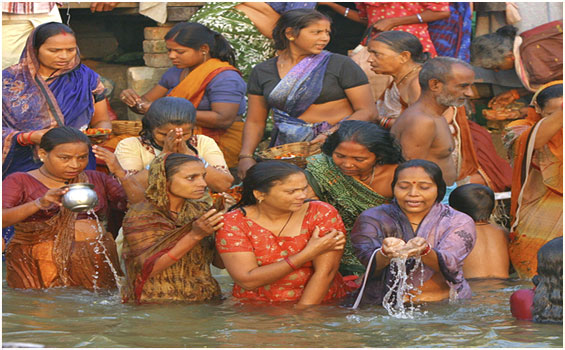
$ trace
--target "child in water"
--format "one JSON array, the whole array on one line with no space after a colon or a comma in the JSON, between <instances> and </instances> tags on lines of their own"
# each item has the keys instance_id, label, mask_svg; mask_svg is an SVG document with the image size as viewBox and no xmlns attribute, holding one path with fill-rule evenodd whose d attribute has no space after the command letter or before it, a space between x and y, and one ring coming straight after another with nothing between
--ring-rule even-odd
<instances>
[{"instance_id":1,"label":"child in water","mask_svg":"<svg viewBox=\"0 0 565 350\"><path fill-rule=\"evenodd\" d=\"M508 241L507 232L502 228L497 225L489 223L488 220L494 208L495 201L494 196L494 192L488 187L478 184L466 184L455 189L451 194L449 198L449 203L451 207L470 216L475 222L477 237L474 248L464 261L463 271L465 279L478 278L498 278L505 279L509 277L509 268Z\"/></svg>"}]
</instances>

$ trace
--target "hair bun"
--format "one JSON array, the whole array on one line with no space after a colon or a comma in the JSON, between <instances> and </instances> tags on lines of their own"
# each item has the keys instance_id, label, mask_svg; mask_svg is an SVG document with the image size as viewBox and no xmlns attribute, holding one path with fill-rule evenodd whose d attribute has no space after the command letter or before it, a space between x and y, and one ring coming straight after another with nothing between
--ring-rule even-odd
<instances>
[{"instance_id":1,"label":"hair bun","mask_svg":"<svg viewBox=\"0 0 565 350\"><path fill-rule=\"evenodd\" d=\"M500 28L496 31L497 34L508 37L513 39L516 35L518 30L517 28L511 25L507 25Z\"/></svg>"},{"instance_id":2,"label":"hair bun","mask_svg":"<svg viewBox=\"0 0 565 350\"><path fill-rule=\"evenodd\" d=\"M430 59L431 58L431 54L428 52L423 52L421 53L423 54L419 55L418 60L419 63L424 63Z\"/></svg>"}]
</instances>

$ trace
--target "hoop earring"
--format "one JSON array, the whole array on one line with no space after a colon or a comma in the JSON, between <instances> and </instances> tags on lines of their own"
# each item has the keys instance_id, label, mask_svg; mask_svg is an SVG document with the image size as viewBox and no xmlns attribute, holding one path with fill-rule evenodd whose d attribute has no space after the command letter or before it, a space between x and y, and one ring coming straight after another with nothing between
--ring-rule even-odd
<instances>
[{"instance_id":1,"label":"hoop earring","mask_svg":"<svg viewBox=\"0 0 565 350\"><path fill-rule=\"evenodd\" d=\"M260 204L262 203L263 199L257 199L257 203Z\"/></svg>"}]
</instances>

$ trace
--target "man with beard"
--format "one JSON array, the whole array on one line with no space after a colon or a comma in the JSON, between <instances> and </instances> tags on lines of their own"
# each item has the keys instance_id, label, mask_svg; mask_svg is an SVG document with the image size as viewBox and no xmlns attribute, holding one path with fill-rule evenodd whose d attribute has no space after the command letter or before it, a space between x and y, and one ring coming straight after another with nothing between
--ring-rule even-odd
<instances>
[{"instance_id":1,"label":"man with beard","mask_svg":"<svg viewBox=\"0 0 565 350\"><path fill-rule=\"evenodd\" d=\"M473 95L471 87L474 81L474 72L470 65L461 60L447 57L439 57L427 61L423 66L419 74L419 81L421 89L421 94L418 100L400 115L391 130L401 145L406 159L424 159L436 163L442 170L443 176L448 188L444 201L448 199L450 191L455 188L457 179L461 183L471 182L485 184L489 182L480 173L477 158L472 145L472 141L463 105L467 99Z\"/></svg>"}]
</instances>

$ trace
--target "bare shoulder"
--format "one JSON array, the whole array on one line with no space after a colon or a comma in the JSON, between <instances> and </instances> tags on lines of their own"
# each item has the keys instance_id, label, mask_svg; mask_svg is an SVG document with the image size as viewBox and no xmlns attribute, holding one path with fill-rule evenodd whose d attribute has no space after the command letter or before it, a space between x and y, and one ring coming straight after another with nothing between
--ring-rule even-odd
<instances>
[{"instance_id":1,"label":"bare shoulder","mask_svg":"<svg viewBox=\"0 0 565 350\"><path fill-rule=\"evenodd\" d=\"M498 225L494 224L490 224L482 226L477 226L477 231L481 231L486 235L493 237L504 237L506 238L508 234L508 231L504 228Z\"/></svg>"},{"instance_id":2,"label":"bare shoulder","mask_svg":"<svg viewBox=\"0 0 565 350\"><path fill-rule=\"evenodd\" d=\"M400 134L406 131L415 130L432 130L435 124L434 117L424 112L419 108L415 105L408 107L404 112L403 111L400 115L397 120L393 125L391 132L396 135Z\"/></svg>"}]
</instances>

